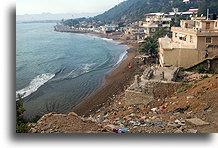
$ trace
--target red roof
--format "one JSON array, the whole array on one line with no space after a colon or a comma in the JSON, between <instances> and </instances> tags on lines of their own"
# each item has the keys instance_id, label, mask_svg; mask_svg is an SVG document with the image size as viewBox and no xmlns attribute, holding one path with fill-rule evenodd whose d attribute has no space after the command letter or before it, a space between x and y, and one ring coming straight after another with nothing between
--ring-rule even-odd
<instances>
[{"instance_id":1,"label":"red roof","mask_svg":"<svg viewBox=\"0 0 218 148\"><path fill-rule=\"evenodd\" d=\"M198 9L191 9L187 11L185 12L198 12Z\"/></svg>"}]
</instances>

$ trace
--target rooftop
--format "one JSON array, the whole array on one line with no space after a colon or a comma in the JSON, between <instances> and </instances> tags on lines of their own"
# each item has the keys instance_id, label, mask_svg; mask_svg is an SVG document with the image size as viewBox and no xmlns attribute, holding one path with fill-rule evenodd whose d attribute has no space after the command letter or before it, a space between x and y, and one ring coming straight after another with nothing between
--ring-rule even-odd
<instances>
[{"instance_id":1,"label":"rooftop","mask_svg":"<svg viewBox=\"0 0 218 148\"><path fill-rule=\"evenodd\" d=\"M161 48L166 49L182 48L189 49L196 49L195 45L193 44L187 44L187 42L183 41L179 41L175 42L171 40L173 39L166 37L164 38L159 38L159 43Z\"/></svg>"}]
</instances>

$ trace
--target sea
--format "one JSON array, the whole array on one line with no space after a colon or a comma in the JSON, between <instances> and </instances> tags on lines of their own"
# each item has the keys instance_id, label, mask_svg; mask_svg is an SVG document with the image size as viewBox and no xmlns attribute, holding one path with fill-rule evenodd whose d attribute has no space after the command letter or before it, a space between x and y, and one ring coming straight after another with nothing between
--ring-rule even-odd
<instances>
[{"instance_id":1,"label":"sea","mask_svg":"<svg viewBox=\"0 0 218 148\"><path fill-rule=\"evenodd\" d=\"M57 24L51 23L16 23L16 96L16 100L22 99L24 103L24 107L26 110L23 116L27 119L31 119L38 115L40 116L50 112L64 113L70 111L73 107L81 102L88 96L102 86L105 80L105 76L119 66L119 65L127 56L127 51L128 47L110 39L100 37L100 36L92 34L80 34L55 32L53 27Z\"/></svg>"}]
</instances>

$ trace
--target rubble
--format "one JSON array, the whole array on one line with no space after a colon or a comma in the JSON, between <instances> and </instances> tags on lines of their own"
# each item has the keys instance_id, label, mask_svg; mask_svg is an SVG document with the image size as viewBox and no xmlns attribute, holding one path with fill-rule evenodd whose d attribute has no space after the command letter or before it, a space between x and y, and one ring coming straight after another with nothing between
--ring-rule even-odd
<instances>
[{"instance_id":1,"label":"rubble","mask_svg":"<svg viewBox=\"0 0 218 148\"><path fill-rule=\"evenodd\" d=\"M191 119L186 119L186 121L198 126L205 125L209 125L209 123L202 120L198 118L193 118Z\"/></svg>"},{"instance_id":2,"label":"rubble","mask_svg":"<svg viewBox=\"0 0 218 148\"><path fill-rule=\"evenodd\" d=\"M105 105L88 117L81 117L74 113L70 113L67 115L63 115L55 113L51 113L42 117L36 124L29 124L32 126L30 131L33 133L201 133L207 131L218 132L215 120L217 119L217 109L215 105L211 106L210 104L214 104L217 100L218 97L217 92L218 90L216 76L213 77L193 84L186 92L176 93L167 96L163 98L158 98L151 101L147 104L142 103L137 103L136 98L132 98L132 104L126 104L126 97L125 93L118 95L111 101L110 105ZM203 86L214 83L212 87L203 93Z\"/></svg>"}]
</instances>

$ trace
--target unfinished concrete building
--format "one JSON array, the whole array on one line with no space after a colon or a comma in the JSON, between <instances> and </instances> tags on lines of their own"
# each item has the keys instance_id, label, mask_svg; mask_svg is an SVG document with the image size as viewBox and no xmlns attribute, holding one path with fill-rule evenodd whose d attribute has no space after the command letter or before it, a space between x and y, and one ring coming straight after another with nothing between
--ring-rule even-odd
<instances>
[{"instance_id":1,"label":"unfinished concrete building","mask_svg":"<svg viewBox=\"0 0 218 148\"><path fill-rule=\"evenodd\" d=\"M179 72L179 68L175 67L150 67L146 69L141 77L138 75L135 76L135 80L133 84L125 91L125 104L128 105L144 104L145 105L154 100L158 98L163 98L169 95L169 94L173 94L176 91L180 84L176 82L176 79Z\"/></svg>"}]
</instances>

